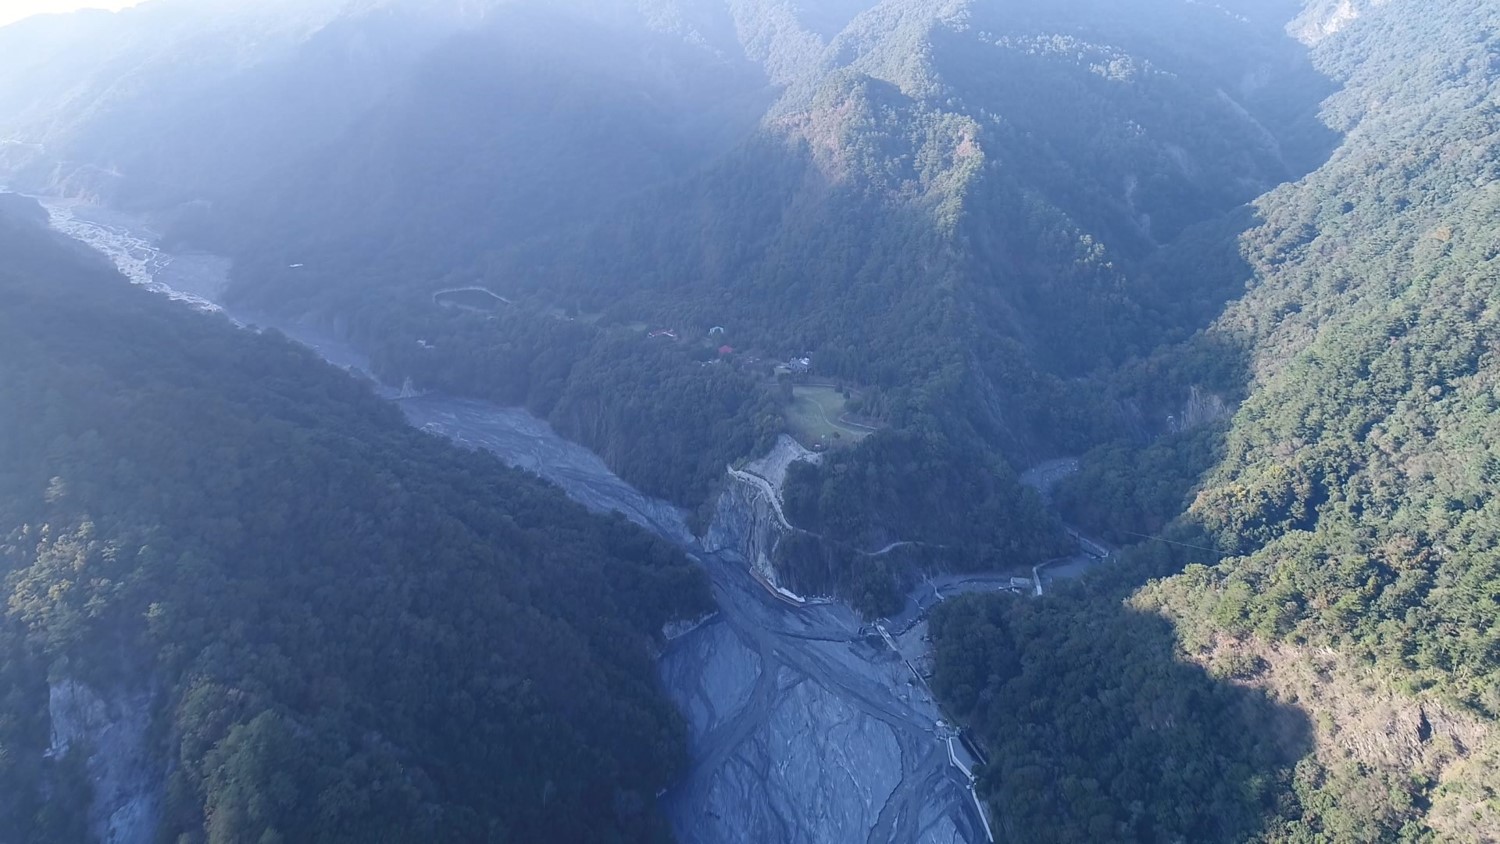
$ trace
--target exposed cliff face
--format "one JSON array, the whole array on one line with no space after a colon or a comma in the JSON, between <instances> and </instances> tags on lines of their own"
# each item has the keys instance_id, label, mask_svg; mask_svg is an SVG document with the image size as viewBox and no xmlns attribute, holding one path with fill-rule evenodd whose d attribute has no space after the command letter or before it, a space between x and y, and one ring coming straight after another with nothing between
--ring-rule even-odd
<instances>
[{"instance_id":1,"label":"exposed cliff face","mask_svg":"<svg viewBox=\"0 0 1500 844\"><path fill-rule=\"evenodd\" d=\"M710 553L728 552L743 557L759 577L774 586L780 586L772 560L776 547L783 538L793 531L782 510L780 497L789 465L797 461L817 462L820 456L804 448L789 436L782 434L769 454L746 465L743 472L731 472L725 489L716 504L715 514L702 540L703 549Z\"/></svg>"},{"instance_id":2,"label":"exposed cliff face","mask_svg":"<svg viewBox=\"0 0 1500 844\"><path fill-rule=\"evenodd\" d=\"M1444 841L1500 841L1500 813L1494 801L1494 768L1500 760L1500 735L1483 719L1430 692L1413 694L1398 688L1390 678L1332 650L1213 635L1206 641L1189 640L1188 656L1214 674L1235 683L1264 691L1275 699L1310 713L1315 731L1314 757L1327 776L1341 782L1350 802L1359 807L1353 814L1370 822L1392 822L1392 802L1415 799L1431 801L1426 821ZM1284 739L1272 731L1267 741Z\"/></svg>"},{"instance_id":3,"label":"exposed cliff face","mask_svg":"<svg viewBox=\"0 0 1500 844\"><path fill-rule=\"evenodd\" d=\"M778 489L790 461L810 456L787 438L772 454L745 467L751 480L731 479L701 544L688 535L676 508L643 496L607 471L599 459L516 410L432 396L402 403L411 422L539 472L593 509L617 511L696 552L712 577L722 613L695 629L675 628L660 663L664 686L688 721L693 765L682 783L666 796L667 810L681 842L929 842L984 841L984 833L963 782L930 730L940 714L889 648L860 636L860 622L841 604L789 608L744 575L752 559L769 569L769 554L786 530L767 491Z\"/></svg>"},{"instance_id":4,"label":"exposed cliff face","mask_svg":"<svg viewBox=\"0 0 1500 844\"><path fill-rule=\"evenodd\" d=\"M1314 45L1336 34L1346 28L1356 20L1371 6L1380 4L1380 0L1315 0L1309 3L1301 15L1288 26L1288 33L1306 45Z\"/></svg>"},{"instance_id":5,"label":"exposed cliff face","mask_svg":"<svg viewBox=\"0 0 1500 844\"><path fill-rule=\"evenodd\" d=\"M777 517L775 509L764 490L749 481L731 477L727 487L718 500L713 519L702 541L705 550L710 553L729 552L743 557L757 575L773 585L777 584L772 558L777 545L789 532Z\"/></svg>"},{"instance_id":6,"label":"exposed cliff face","mask_svg":"<svg viewBox=\"0 0 1500 844\"><path fill-rule=\"evenodd\" d=\"M877 638L866 638L848 608L835 603L792 610L744 577L746 567L775 586L771 557L777 543L791 532L777 500L790 462L817 458L785 436L770 454L731 473L702 544L723 613L714 621L670 643L660 667L666 688L688 720L693 765L683 782L667 796L667 810L679 839L685 842L781 842L803 844L834 841L951 843L985 841L982 825L965 796L965 785L930 731L938 716L934 702L916 685L900 660Z\"/></svg>"},{"instance_id":7,"label":"exposed cliff face","mask_svg":"<svg viewBox=\"0 0 1500 844\"><path fill-rule=\"evenodd\" d=\"M93 794L88 810L90 832L94 840L107 844L143 844L154 840L160 820L164 779L162 768L148 741L152 706L152 694L115 689L101 693L76 680L64 679L51 682L49 704L52 734L49 754L57 758L72 753L87 753L85 766Z\"/></svg>"},{"instance_id":8,"label":"exposed cliff face","mask_svg":"<svg viewBox=\"0 0 1500 844\"><path fill-rule=\"evenodd\" d=\"M720 612L715 618L670 626L660 668L664 685L689 722L693 764L682 782L665 796L666 810L682 842L875 842L939 844L985 841L985 833L965 780L948 762L946 747L936 736L937 707L893 651L866 631L850 609L838 603L790 608L748 577L746 559L735 549L767 547L778 523L774 505L754 481L736 484L719 502L710 542L693 538L679 509L641 493L614 476L597 456L566 440L522 410L431 395L400 402L410 424L500 457L559 485L573 499L598 512L617 512L698 557L712 580ZM149 841L158 809L159 767L154 769L146 752L149 695L100 694L76 683L59 683L54 694L56 747L109 747L88 757L102 841ZM346 345L303 324L277 324L288 335L314 348L329 362L363 371L364 359ZM778 490L790 461L809 457L788 438L769 457L745 467ZM74 235L92 240L95 226Z\"/></svg>"}]
</instances>

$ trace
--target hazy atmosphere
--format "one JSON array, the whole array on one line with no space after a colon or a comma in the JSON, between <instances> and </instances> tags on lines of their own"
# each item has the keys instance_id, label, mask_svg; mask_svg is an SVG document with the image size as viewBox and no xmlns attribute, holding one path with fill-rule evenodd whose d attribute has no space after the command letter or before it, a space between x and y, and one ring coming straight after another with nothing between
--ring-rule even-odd
<instances>
[{"instance_id":1,"label":"hazy atmosphere","mask_svg":"<svg viewBox=\"0 0 1500 844\"><path fill-rule=\"evenodd\" d=\"M73 0L4 0L0 5L0 27L37 14L55 14L71 12L84 9L97 9L116 11L137 5L143 0Z\"/></svg>"},{"instance_id":2,"label":"hazy atmosphere","mask_svg":"<svg viewBox=\"0 0 1500 844\"><path fill-rule=\"evenodd\" d=\"M1480 843L1500 837L1500 8L1487 0L169 0L0 3L0 844L539 842L599 844Z\"/></svg>"}]
</instances>

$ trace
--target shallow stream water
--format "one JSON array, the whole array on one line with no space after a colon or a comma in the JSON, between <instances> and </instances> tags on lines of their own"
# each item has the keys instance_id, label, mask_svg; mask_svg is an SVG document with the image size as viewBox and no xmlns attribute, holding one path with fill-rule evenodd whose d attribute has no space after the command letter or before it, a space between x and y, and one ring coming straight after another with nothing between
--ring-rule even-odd
<instances>
[{"instance_id":1,"label":"shallow stream water","mask_svg":"<svg viewBox=\"0 0 1500 844\"><path fill-rule=\"evenodd\" d=\"M399 390L378 388L401 406L411 424L540 475L595 512L615 511L678 545L705 568L721 611L712 620L669 642L659 662L664 689L689 721L691 764L682 781L662 796L664 808L683 844L841 844L845 842L948 844L989 840L965 775L950 764L937 704L896 653L841 603L795 606L774 596L755 579L739 551L769 515L725 495L714 521L715 550L709 551L689 532L680 509L642 494L613 474L594 453L557 435L548 425L523 410L438 394L398 400ZM230 261L217 256L172 254L157 248L158 236L147 227L101 208L47 202L55 228L106 253L131 281L198 308L220 310L216 303L229 283ZM320 326L227 311L241 325L276 328L340 367L366 371L366 357Z\"/></svg>"}]
</instances>

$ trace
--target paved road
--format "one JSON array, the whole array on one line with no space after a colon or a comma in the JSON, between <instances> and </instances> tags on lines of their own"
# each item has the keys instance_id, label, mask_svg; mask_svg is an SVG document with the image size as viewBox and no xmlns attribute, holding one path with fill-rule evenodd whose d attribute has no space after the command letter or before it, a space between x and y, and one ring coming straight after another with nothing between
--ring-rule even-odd
<instances>
[{"instance_id":1,"label":"paved road","mask_svg":"<svg viewBox=\"0 0 1500 844\"><path fill-rule=\"evenodd\" d=\"M1078 577L1099 564L1108 561L1113 552L1107 545L1089 537L1072 525L1063 524L1065 531L1079 543L1082 553L1073 556L1045 562L1033 567L1034 593L1039 596L1044 594L1044 570L1052 579ZM1080 465L1078 458L1061 458L1042 463L1024 472L1020 479L1023 485L1030 486L1050 502L1052 491L1056 484L1079 469Z\"/></svg>"},{"instance_id":2,"label":"paved road","mask_svg":"<svg viewBox=\"0 0 1500 844\"><path fill-rule=\"evenodd\" d=\"M613 510L679 544L705 567L721 611L719 619L759 662L748 699L728 712L722 722L692 739L692 765L680 786L667 795L667 809L685 842L816 842L845 840L900 844L924 841L987 841L965 777L949 764L946 750L935 731L939 711L924 691L913 687L903 662L882 643L872 644L861 635L862 623L848 608L838 604L792 607L769 594L750 574L747 562L733 553L704 554L684 525L681 510L642 495L609 472L594 454L553 434L547 426L522 412L470 401L429 396L401 402L412 422L466 444L491 451L560 485L569 495L595 510ZM694 648L696 632L673 643L664 659ZM845 822L867 824L865 836L855 838ZM895 783L884 796L868 780L885 780ZM851 758L861 769L839 771L839 757ZM839 746L818 742L839 735ZM818 825L839 818L838 829ZM703 671L721 671L724 666L705 665ZM803 759L805 768L782 762ZM758 476L738 472L753 484ZM675 689L679 699L693 690Z\"/></svg>"},{"instance_id":3,"label":"paved road","mask_svg":"<svg viewBox=\"0 0 1500 844\"><path fill-rule=\"evenodd\" d=\"M750 484L755 488L769 501L781 527L788 532L794 532L798 530L789 521L784 513L780 496L767 480L753 473L737 470L731 467L727 470L731 477Z\"/></svg>"},{"instance_id":4,"label":"paved road","mask_svg":"<svg viewBox=\"0 0 1500 844\"><path fill-rule=\"evenodd\" d=\"M662 659L668 691L690 715L692 699L711 698L716 722L693 716L692 764L683 781L663 799L670 819L683 842L781 844L863 841L873 844L951 844L988 840L962 774L948 763L946 747L934 732L939 711L923 690L915 687L899 655L861 635L862 623L847 607L836 604L793 607L773 597L753 579L746 561L732 553L703 553L678 508L645 496L610 473L599 458L518 409L432 395L400 401L411 424L489 452L558 484L569 496L598 512L614 511L677 544L704 567L721 610L719 618L670 643ZM69 234L100 246L132 271L134 280L172 296L185 289L221 290L227 264L211 262L198 265L155 251L149 239L114 221L107 228L69 217ZM240 315L237 320L275 327L341 366L363 370L364 357L344 344L305 326ZM165 266L185 275L175 288L160 281ZM715 637L733 643L733 647L712 647ZM768 489L783 524L778 498ZM400 391L383 390L394 401Z\"/></svg>"}]
</instances>

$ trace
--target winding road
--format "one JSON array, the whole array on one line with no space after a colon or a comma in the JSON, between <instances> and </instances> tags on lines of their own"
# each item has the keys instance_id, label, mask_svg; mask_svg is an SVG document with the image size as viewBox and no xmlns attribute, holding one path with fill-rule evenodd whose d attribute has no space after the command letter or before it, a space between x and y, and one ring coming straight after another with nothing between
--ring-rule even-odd
<instances>
[{"instance_id":1,"label":"winding road","mask_svg":"<svg viewBox=\"0 0 1500 844\"><path fill-rule=\"evenodd\" d=\"M985 823L970 795L968 779L949 762L946 740L938 734L939 709L900 658L879 639L870 640L856 614L840 603L794 607L771 596L751 575L747 562L733 551L706 552L688 529L680 509L645 496L612 474L595 454L556 435L547 425L519 409L429 394L398 402L411 424L472 448L483 449L557 484L571 497L597 512L616 512L678 545L705 569L721 611L715 619L669 643L661 657L662 683L689 720L691 764L681 782L662 798L678 839L693 844L816 844L851 842L874 844L978 844L989 840ZM161 276L190 265L205 273L225 273L227 264L184 262L158 248L138 227L96 224L70 207L64 230L128 266L132 281L181 298L181 289L221 290L224 278L186 278L181 286L165 285ZM273 326L340 366L363 370L364 358L356 350L307 326L231 313L238 322ZM768 481L748 481L765 489L783 526L791 528ZM381 389L394 401L400 391Z\"/></svg>"},{"instance_id":2,"label":"winding road","mask_svg":"<svg viewBox=\"0 0 1500 844\"><path fill-rule=\"evenodd\" d=\"M1064 524L1064 530L1079 543L1082 553L1073 556L1048 560L1033 567L1034 594L1041 597L1044 593L1043 570L1052 567L1073 569L1067 576L1076 577L1093 566L1109 560L1114 552L1107 546L1088 537L1072 525ZM1020 478L1021 483L1034 489L1050 504L1052 490L1056 484L1079 469L1080 465L1078 458L1062 458L1048 461L1033 467L1022 474Z\"/></svg>"},{"instance_id":3,"label":"winding road","mask_svg":"<svg viewBox=\"0 0 1500 844\"><path fill-rule=\"evenodd\" d=\"M792 525L785 515L780 496L767 479L756 474L735 469L731 466L727 470L730 477L750 484L754 487L769 501L781 527L788 532L796 532L800 530Z\"/></svg>"},{"instance_id":4,"label":"winding road","mask_svg":"<svg viewBox=\"0 0 1500 844\"><path fill-rule=\"evenodd\" d=\"M766 478L754 473L736 469L731 466L727 470L730 477L749 484L768 500L781 528L788 532L805 533L809 532L792 525L785 515L780 495ZM948 547L919 541L904 540L891 542L879 550L873 551L862 551L855 548L853 552L866 557L878 557L887 555L900 548L911 547L943 548Z\"/></svg>"}]
</instances>

